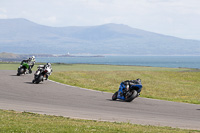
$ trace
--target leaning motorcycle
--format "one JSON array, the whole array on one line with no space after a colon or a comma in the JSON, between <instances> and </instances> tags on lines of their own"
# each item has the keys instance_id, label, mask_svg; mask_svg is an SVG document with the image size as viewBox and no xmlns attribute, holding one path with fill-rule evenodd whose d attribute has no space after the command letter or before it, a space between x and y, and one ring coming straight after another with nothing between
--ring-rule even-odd
<instances>
[{"instance_id":1,"label":"leaning motorcycle","mask_svg":"<svg viewBox=\"0 0 200 133\"><path fill-rule=\"evenodd\" d=\"M17 76L20 76L22 74L26 74L28 67L29 69L29 64L25 62L22 62L17 71Z\"/></svg>"},{"instance_id":2,"label":"leaning motorcycle","mask_svg":"<svg viewBox=\"0 0 200 133\"><path fill-rule=\"evenodd\" d=\"M36 83L37 84L41 82L42 80L43 82L46 77L48 75L46 74L50 71L48 69L44 69L44 65L40 65L39 67L38 65L38 70L35 72L33 81L32 82L32 83Z\"/></svg>"},{"instance_id":3,"label":"leaning motorcycle","mask_svg":"<svg viewBox=\"0 0 200 133\"><path fill-rule=\"evenodd\" d=\"M120 85L119 90L113 94L112 99L113 100L121 99L122 100L127 102L131 102L133 100L137 97L138 97L141 91L142 87L141 80L139 79L135 80L131 80L123 81Z\"/></svg>"}]
</instances>

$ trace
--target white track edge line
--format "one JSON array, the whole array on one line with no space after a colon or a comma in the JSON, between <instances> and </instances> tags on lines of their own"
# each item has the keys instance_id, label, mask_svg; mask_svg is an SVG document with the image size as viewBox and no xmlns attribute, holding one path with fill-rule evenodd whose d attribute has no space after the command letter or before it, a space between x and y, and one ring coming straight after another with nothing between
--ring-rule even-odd
<instances>
[{"instance_id":1,"label":"white track edge line","mask_svg":"<svg viewBox=\"0 0 200 133\"><path fill-rule=\"evenodd\" d=\"M61 83L51 80L48 79L48 81L50 81L61 85L75 88L78 88L82 90L93 91L94 92L105 93L112 94L112 93L100 91L90 89L78 87L77 86L73 86L66 84Z\"/></svg>"}]
</instances>

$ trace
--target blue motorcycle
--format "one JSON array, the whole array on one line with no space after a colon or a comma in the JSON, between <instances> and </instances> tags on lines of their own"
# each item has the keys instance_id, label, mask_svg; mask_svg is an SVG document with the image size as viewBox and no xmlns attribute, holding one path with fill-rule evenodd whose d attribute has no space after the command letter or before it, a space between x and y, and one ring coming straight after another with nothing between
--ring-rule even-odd
<instances>
[{"instance_id":1,"label":"blue motorcycle","mask_svg":"<svg viewBox=\"0 0 200 133\"><path fill-rule=\"evenodd\" d=\"M141 90L142 88L141 79L136 79L138 80L127 80L122 82L119 87L119 90L113 94L112 99L112 100L116 100L119 99L123 100L127 102L130 102L140 95Z\"/></svg>"}]
</instances>

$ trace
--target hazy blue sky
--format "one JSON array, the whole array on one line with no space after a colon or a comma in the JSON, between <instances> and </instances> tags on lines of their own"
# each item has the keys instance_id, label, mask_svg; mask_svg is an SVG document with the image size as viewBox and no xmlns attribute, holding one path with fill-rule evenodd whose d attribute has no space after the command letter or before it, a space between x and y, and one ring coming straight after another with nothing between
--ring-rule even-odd
<instances>
[{"instance_id":1,"label":"hazy blue sky","mask_svg":"<svg viewBox=\"0 0 200 133\"><path fill-rule=\"evenodd\" d=\"M196 39L200 40L200 0L0 0L0 19L15 18L25 18L37 23L50 26L62 27L65 26L82 26L99 25L107 23L113 23L124 24L128 25L132 27L163 34L170 35L178 37L192 39Z\"/></svg>"}]
</instances>

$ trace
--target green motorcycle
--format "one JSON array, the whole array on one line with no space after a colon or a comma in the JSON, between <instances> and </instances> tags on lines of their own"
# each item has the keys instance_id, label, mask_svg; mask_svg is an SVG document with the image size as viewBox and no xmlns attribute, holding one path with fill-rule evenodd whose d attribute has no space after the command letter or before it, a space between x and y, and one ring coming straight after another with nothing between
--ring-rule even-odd
<instances>
[{"instance_id":1,"label":"green motorcycle","mask_svg":"<svg viewBox=\"0 0 200 133\"><path fill-rule=\"evenodd\" d=\"M29 64L25 62L22 62L17 71L17 76L20 76L22 74L26 74L29 67Z\"/></svg>"}]
</instances>

